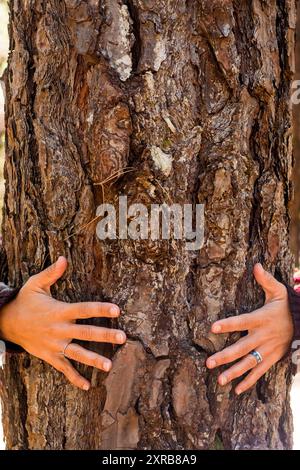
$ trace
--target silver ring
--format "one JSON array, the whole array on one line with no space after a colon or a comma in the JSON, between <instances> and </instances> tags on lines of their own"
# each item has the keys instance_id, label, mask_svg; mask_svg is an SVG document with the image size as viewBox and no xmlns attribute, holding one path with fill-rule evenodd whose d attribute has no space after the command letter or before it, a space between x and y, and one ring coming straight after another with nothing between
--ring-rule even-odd
<instances>
[{"instance_id":1,"label":"silver ring","mask_svg":"<svg viewBox=\"0 0 300 470\"><path fill-rule=\"evenodd\" d=\"M62 352L62 354L65 358L66 357L65 353L68 346L70 345L72 341L71 341L67 343L64 348Z\"/></svg>"},{"instance_id":2,"label":"silver ring","mask_svg":"<svg viewBox=\"0 0 300 470\"><path fill-rule=\"evenodd\" d=\"M258 364L262 362L263 361L263 357L262 356L258 351L254 350L250 353L255 359L256 359L257 363Z\"/></svg>"}]
</instances>

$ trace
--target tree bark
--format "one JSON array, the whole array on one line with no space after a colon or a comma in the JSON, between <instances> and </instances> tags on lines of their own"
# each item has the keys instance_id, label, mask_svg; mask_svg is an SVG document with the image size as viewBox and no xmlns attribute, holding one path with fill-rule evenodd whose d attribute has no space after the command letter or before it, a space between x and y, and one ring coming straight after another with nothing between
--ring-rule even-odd
<instances>
[{"instance_id":1,"label":"tree bark","mask_svg":"<svg viewBox=\"0 0 300 470\"><path fill-rule=\"evenodd\" d=\"M294 105L293 114L294 142L294 170L293 174L294 188L294 196L291 211L292 224L291 225L291 247L292 251L295 256L296 266L300 268L300 233L299 229L300 219L300 187L299 183L300 179L300 117L298 111L299 105ZM296 58L295 62L296 66L295 80L300 81L300 9L298 6L297 11L297 17L296 34L297 38L296 45Z\"/></svg>"},{"instance_id":2,"label":"tree bark","mask_svg":"<svg viewBox=\"0 0 300 470\"><path fill-rule=\"evenodd\" d=\"M93 344L92 349L113 356L114 368L109 375L88 368L78 367L91 380L94 388L87 394L68 385L63 377L46 364L25 354L10 358L1 376L5 435L8 449L286 449L292 447L292 421L289 400L291 370L289 358L278 363L252 390L237 399L232 386L218 387L217 372L208 372L204 364L207 356L237 338L211 335L210 325L216 319L252 310L263 303L263 294L253 281L252 267L258 261L285 281L290 280L292 261L288 246L289 215L287 210L291 196L292 147L290 93L294 64L295 1L202 0L194 1L160 0L10 0L10 55L6 78L6 110L7 130L4 241L10 284L19 285L63 254L69 259L69 271L52 293L65 301L102 300L117 302L124 311L118 325L125 330L130 341L116 351ZM175 240L155 242L122 240L101 242L96 235L95 208L104 201L116 204L118 195L128 195L128 203L205 203L205 244L199 252L188 252L183 243ZM172 165L167 169L155 155L159 152ZM118 174L111 184L99 184Z\"/></svg>"}]
</instances>

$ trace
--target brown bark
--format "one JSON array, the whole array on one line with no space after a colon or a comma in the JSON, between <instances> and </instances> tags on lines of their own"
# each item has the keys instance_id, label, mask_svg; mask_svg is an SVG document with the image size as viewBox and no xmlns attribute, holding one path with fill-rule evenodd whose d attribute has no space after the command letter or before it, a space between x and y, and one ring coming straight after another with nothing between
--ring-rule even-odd
<instances>
[{"instance_id":1,"label":"brown bark","mask_svg":"<svg viewBox=\"0 0 300 470\"><path fill-rule=\"evenodd\" d=\"M294 69L295 4L293 0L247 1L107 0L33 0L26 2L11 0L11 50L7 74L7 141L4 240L11 284L18 285L62 254L71 262L66 278L54 289L54 296L66 300L104 299L118 303L124 312L119 323L130 339L119 351L104 351L114 357L114 370L108 377L98 371L80 368L92 380L93 389L87 394L72 388L61 375L37 359L24 355L10 359L4 370L2 391L5 435L9 449L128 449L291 448L292 426L289 399L291 372L288 359L278 364L248 393L236 399L231 386L221 389L216 383L217 374L206 371L206 357L233 339L212 336L210 326L214 319L251 310L262 302L263 294L253 283L252 268L257 260L285 281L291 277L291 258L288 246L288 205L291 195L292 140L291 136L290 83ZM129 203L194 202L205 203L206 234L204 247L197 253L186 251L182 242L98 241L93 223L78 231L92 220L104 194L99 182L129 166L135 169L104 188L105 202L115 202L119 194L127 194ZM153 162L153 150L166 152L173 161L168 175ZM102 346L92 345L95 350L103 352Z\"/></svg>"},{"instance_id":2,"label":"brown bark","mask_svg":"<svg viewBox=\"0 0 300 470\"><path fill-rule=\"evenodd\" d=\"M291 216L292 220L291 227L291 249L295 256L296 266L300 268L300 232L299 228L300 224L300 187L299 183L300 179L300 125L299 104L295 104L293 110L294 145L294 170L293 174L294 186L294 196L291 208ZM296 58L295 62L296 66L295 80L300 81L300 9L298 5L297 12L297 18L296 35L297 39L296 44Z\"/></svg>"}]
</instances>

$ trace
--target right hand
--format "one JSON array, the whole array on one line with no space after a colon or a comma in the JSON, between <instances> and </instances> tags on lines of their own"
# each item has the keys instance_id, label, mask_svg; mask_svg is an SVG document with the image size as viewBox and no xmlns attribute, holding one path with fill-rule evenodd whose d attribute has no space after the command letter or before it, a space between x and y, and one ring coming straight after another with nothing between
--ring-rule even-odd
<instances>
[{"instance_id":1,"label":"right hand","mask_svg":"<svg viewBox=\"0 0 300 470\"><path fill-rule=\"evenodd\" d=\"M242 337L234 344L216 353L207 360L207 367L213 369L222 365L232 363L231 367L221 373L218 380L220 385L224 386L237 378L244 376L242 380L237 386L235 390L238 395L249 389L275 364L287 353L290 348L294 330L292 318L289 308L287 288L268 272L264 270L261 264L256 264L254 268L254 275L257 282L263 289L265 293L265 305L253 312L219 320L212 325L212 333L219 334L247 331L247 335ZM262 362L260 362L251 354L254 350L262 356ZM249 372L247 376L243 375Z\"/></svg>"},{"instance_id":2,"label":"right hand","mask_svg":"<svg viewBox=\"0 0 300 470\"><path fill-rule=\"evenodd\" d=\"M72 343L72 339L117 344L123 344L126 340L126 334L119 330L80 324L76 324L76 319L88 319L98 317L117 318L120 314L120 308L114 304L97 302L67 303L56 300L51 296L50 288L64 273L67 267L67 260L61 256L55 263L40 273L31 277L18 293L17 297L1 309L0 316L0 336L5 340L19 345L29 353L45 361L64 374L72 384L86 391L91 387L89 381L80 375L72 365L68 359L74 360L107 372L112 368L112 362L108 359L77 344Z\"/></svg>"}]
</instances>

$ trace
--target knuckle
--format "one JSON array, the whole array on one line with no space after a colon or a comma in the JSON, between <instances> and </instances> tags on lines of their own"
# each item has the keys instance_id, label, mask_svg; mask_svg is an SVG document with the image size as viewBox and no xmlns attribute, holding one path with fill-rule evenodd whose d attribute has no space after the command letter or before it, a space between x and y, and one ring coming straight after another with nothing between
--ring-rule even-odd
<instances>
[{"instance_id":1,"label":"knuckle","mask_svg":"<svg viewBox=\"0 0 300 470\"><path fill-rule=\"evenodd\" d=\"M51 265L47 267L45 271L46 275L50 276L55 272L56 266L55 264L51 264Z\"/></svg>"},{"instance_id":2,"label":"knuckle","mask_svg":"<svg viewBox=\"0 0 300 470\"><path fill-rule=\"evenodd\" d=\"M225 372L227 373L225 374L227 382L228 382L232 381L235 377L235 372L229 369Z\"/></svg>"},{"instance_id":3,"label":"knuckle","mask_svg":"<svg viewBox=\"0 0 300 470\"><path fill-rule=\"evenodd\" d=\"M258 378L256 373L254 373L254 369L248 376L245 381L246 387L249 388L253 386L257 381L257 377Z\"/></svg>"},{"instance_id":4,"label":"knuckle","mask_svg":"<svg viewBox=\"0 0 300 470\"><path fill-rule=\"evenodd\" d=\"M66 377L71 384L75 386L80 388L81 386L81 382L78 378L78 377L74 375L69 374L67 375L66 376Z\"/></svg>"},{"instance_id":5,"label":"knuckle","mask_svg":"<svg viewBox=\"0 0 300 470\"><path fill-rule=\"evenodd\" d=\"M87 340L88 341L92 340L93 336L93 328L90 326L82 326L81 329L81 336L83 340Z\"/></svg>"},{"instance_id":6,"label":"knuckle","mask_svg":"<svg viewBox=\"0 0 300 470\"><path fill-rule=\"evenodd\" d=\"M217 363L222 363L228 361L230 357L230 355L227 351L226 353L222 353L219 357L218 356Z\"/></svg>"},{"instance_id":7,"label":"knuckle","mask_svg":"<svg viewBox=\"0 0 300 470\"><path fill-rule=\"evenodd\" d=\"M257 365L257 361L253 355L249 354L249 356L247 358L247 364L245 364L251 368L255 367Z\"/></svg>"},{"instance_id":8,"label":"knuckle","mask_svg":"<svg viewBox=\"0 0 300 470\"><path fill-rule=\"evenodd\" d=\"M76 371L72 368L71 367L67 367L65 371L65 374L69 381L75 385L77 385L81 382L80 377Z\"/></svg>"},{"instance_id":9,"label":"knuckle","mask_svg":"<svg viewBox=\"0 0 300 470\"><path fill-rule=\"evenodd\" d=\"M89 317L90 308L89 310L87 303L84 303L84 302L80 304L80 313L82 317L87 318Z\"/></svg>"},{"instance_id":10,"label":"knuckle","mask_svg":"<svg viewBox=\"0 0 300 470\"><path fill-rule=\"evenodd\" d=\"M50 267L46 268L44 272L44 274L48 277L52 276L51 275L52 269L51 265Z\"/></svg>"},{"instance_id":11,"label":"knuckle","mask_svg":"<svg viewBox=\"0 0 300 470\"><path fill-rule=\"evenodd\" d=\"M103 360L100 358L97 357L93 359L92 364L95 368L102 369L103 369Z\"/></svg>"},{"instance_id":12,"label":"knuckle","mask_svg":"<svg viewBox=\"0 0 300 470\"><path fill-rule=\"evenodd\" d=\"M255 325L255 329L259 328L269 323L269 321L273 318L270 314L263 310L258 312L255 315L256 322Z\"/></svg>"},{"instance_id":13,"label":"knuckle","mask_svg":"<svg viewBox=\"0 0 300 470\"><path fill-rule=\"evenodd\" d=\"M237 344L236 346L235 355L240 356L248 353L249 349L248 350L248 346L249 345L245 344L240 343L242 344Z\"/></svg>"},{"instance_id":14,"label":"knuckle","mask_svg":"<svg viewBox=\"0 0 300 470\"><path fill-rule=\"evenodd\" d=\"M69 380L74 384L76 385L81 382L80 381L79 376L73 371L69 371L67 375L68 375Z\"/></svg>"},{"instance_id":15,"label":"knuckle","mask_svg":"<svg viewBox=\"0 0 300 470\"><path fill-rule=\"evenodd\" d=\"M230 380L234 380L236 378L240 377L244 372L242 368L238 368L238 369L233 370L235 371L230 372Z\"/></svg>"},{"instance_id":16,"label":"knuckle","mask_svg":"<svg viewBox=\"0 0 300 470\"><path fill-rule=\"evenodd\" d=\"M242 317L244 316L239 316L235 318L235 320L234 324L237 328L242 329L246 328L245 322L245 318Z\"/></svg>"},{"instance_id":17,"label":"knuckle","mask_svg":"<svg viewBox=\"0 0 300 470\"><path fill-rule=\"evenodd\" d=\"M224 352L219 358L219 361L217 362L223 363L227 363L232 361L234 356L233 355L233 351L228 351Z\"/></svg>"},{"instance_id":18,"label":"knuckle","mask_svg":"<svg viewBox=\"0 0 300 470\"><path fill-rule=\"evenodd\" d=\"M216 366L217 365L219 365L223 363L227 360L228 356L228 354L223 352L224 353L221 353L215 357Z\"/></svg>"},{"instance_id":19,"label":"knuckle","mask_svg":"<svg viewBox=\"0 0 300 470\"><path fill-rule=\"evenodd\" d=\"M46 268L43 273L43 277L44 275L46 279L46 281L50 281L52 277L52 274L53 270L52 266L47 268Z\"/></svg>"},{"instance_id":20,"label":"knuckle","mask_svg":"<svg viewBox=\"0 0 300 470\"><path fill-rule=\"evenodd\" d=\"M99 361L97 357L90 356L89 358L89 362L88 360L90 366L98 368L99 362Z\"/></svg>"},{"instance_id":21,"label":"knuckle","mask_svg":"<svg viewBox=\"0 0 300 470\"><path fill-rule=\"evenodd\" d=\"M242 370L236 368L236 369L229 371L227 371L227 375L228 379L229 382L240 376L242 374Z\"/></svg>"},{"instance_id":22,"label":"knuckle","mask_svg":"<svg viewBox=\"0 0 300 470\"><path fill-rule=\"evenodd\" d=\"M60 336L62 332L62 330L58 324L56 323L49 323L45 328L45 334L49 337L47 338L51 338L51 342L54 341L56 341Z\"/></svg>"},{"instance_id":23,"label":"knuckle","mask_svg":"<svg viewBox=\"0 0 300 470\"><path fill-rule=\"evenodd\" d=\"M267 281L269 281L273 280L273 276L269 271L265 271L265 277Z\"/></svg>"},{"instance_id":24,"label":"knuckle","mask_svg":"<svg viewBox=\"0 0 300 470\"><path fill-rule=\"evenodd\" d=\"M97 314L97 316L102 317L104 316L107 310L107 304L100 302L98 302L94 304L95 314Z\"/></svg>"},{"instance_id":25,"label":"knuckle","mask_svg":"<svg viewBox=\"0 0 300 470\"><path fill-rule=\"evenodd\" d=\"M111 342L114 336L112 332L110 330L104 329L103 329L101 334L104 341L107 342Z\"/></svg>"},{"instance_id":26,"label":"knuckle","mask_svg":"<svg viewBox=\"0 0 300 470\"><path fill-rule=\"evenodd\" d=\"M257 379L255 378L251 378L245 382L245 390L248 390L250 388L256 383Z\"/></svg>"},{"instance_id":27,"label":"knuckle","mask_svg":"<svg viewBox=\"0 0 300 470\"><path fill-rule=\"evenodd\" d=\"M81 353L77 348L73 348L75 349L72 349L72 351L70 355L73 360L77 362L81 362Z\"/></svg>"},{"instance_id":28,"label":"knuckle","mask_svg":"<svg viewBox=\"0 0 300 470\"><path fill-rule=\"evenodd\" d=\"M234 320L230 318L227 319L223 321L220 321L219 325L221 326L223 332L231 331L231 330L234 326Z\"/></svg>"},{"instance_id":29,"label":"knuckle","mask_svg":"<svg viewBox=\"0 0 300 470\"><path fill-rule=\"evenodd\" d=\"M77 320L79 316L79 312L77 307L76 304L69 303L65 303L62 305L60 305L60 308L58 313L59 317L67 320L68 321L73 321Z\"/></svg>"}]
</instances>

